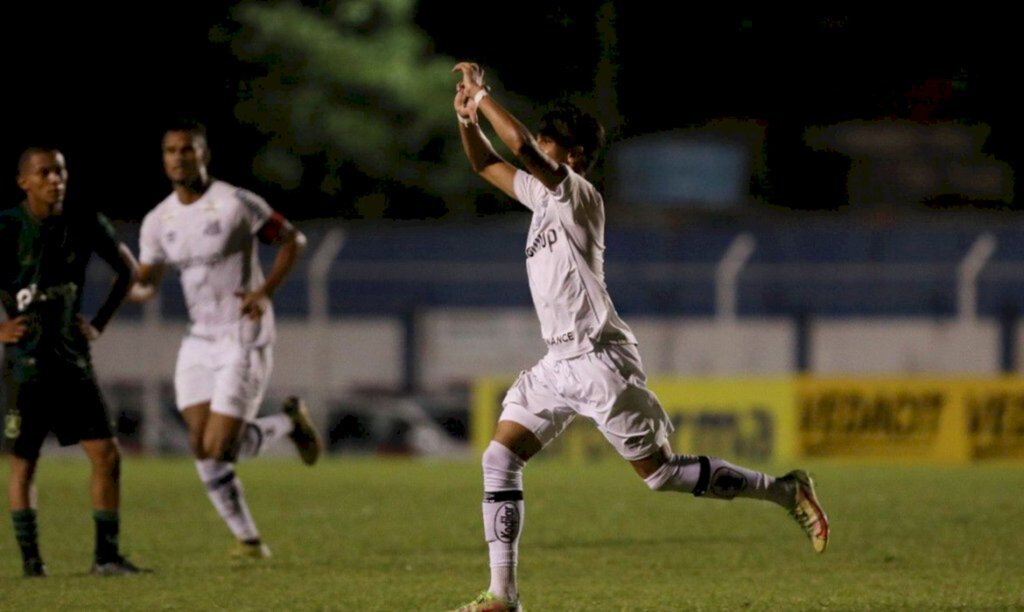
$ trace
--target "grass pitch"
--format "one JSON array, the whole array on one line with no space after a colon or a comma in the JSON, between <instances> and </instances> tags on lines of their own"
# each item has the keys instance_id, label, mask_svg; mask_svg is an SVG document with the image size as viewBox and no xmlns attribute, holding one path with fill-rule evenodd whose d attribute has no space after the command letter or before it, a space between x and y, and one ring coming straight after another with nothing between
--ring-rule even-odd
<instances>
[{"instance_id":1,"label":"grass pitch","mask_svg":"<svg viewBox=\"0 0 1024 612\"><path fill-rule=\"evenodd\" d=\"M577 465L539 459L527 468L525 529L521 544L520 580L524 607L530 610L933 610L1024 609L1024 469L1018 465L949 468L811 464L823 503L834 525L828 553L816 556L800 530L781 509L748 500L721 502L648 491L627 465L615 462ZM9 519L0 542L0 608L16 610L444 610L469 599L487 585L487 557L480 524L481 474L477 463L333 458L311 469L285 459L258 460L238 466L252 511L275 557L266 562L233 563L225 556L232 539L205 497L190 461L125 458L122 548L136 563L157 569L155 574L120 578L90 577L92 526L86 483L88 468L84 460L43 457L39 471L41 547L52 576L45 579L23 579Z\"/></svg>"}]
</instances>

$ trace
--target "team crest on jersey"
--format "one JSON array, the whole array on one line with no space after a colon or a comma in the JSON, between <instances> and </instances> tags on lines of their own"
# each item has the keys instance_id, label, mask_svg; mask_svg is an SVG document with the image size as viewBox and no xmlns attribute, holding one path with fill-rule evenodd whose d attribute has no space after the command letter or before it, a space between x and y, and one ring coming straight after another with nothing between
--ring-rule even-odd
<instances>
[{"instance_id":1,"label":"team crest on jersey","mask_svg":"<svg viewBox=\"0 0 1024 612\"><path fill-rule=\"evenodd\" d=\"M176 240L176 232L172 230L165 233L165 239L167 243L174 243Z\"/></svg>"},{"instance_id":2,"label":"team crest on jersey","mask_svg":"<svg viewBox=\"0 0 1024 612\"><path fill-rule=\"evenodd\" d=\"M222 233L221 223L219 219L214 219L207 221L205 228L204 226L203 234L209 236L218 235Z\"/></svg>"}]
</instances>

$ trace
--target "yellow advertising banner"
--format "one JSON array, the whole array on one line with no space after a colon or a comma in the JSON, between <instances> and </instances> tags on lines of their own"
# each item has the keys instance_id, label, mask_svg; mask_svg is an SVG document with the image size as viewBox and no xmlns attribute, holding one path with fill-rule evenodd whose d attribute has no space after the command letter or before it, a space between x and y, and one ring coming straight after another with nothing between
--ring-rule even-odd
<instances>
[{"instance_id":1,"label":"yellow advertising banner","mask_svg":"<svg viewBox=\"0 0 1024 612\"><path fill-rule=\"evenodd\" d=\"M1017 377L993 378L804 378L797 378L796 404L798 429L798 453L805 456L884 458L955 462L982 459L1024 459L1024 379Z\"/></svg>"},{"instance_id":2,"label":"yellow advertising banner","mask_svg":"<svg viewBox=\"0 0 1024 612\"><path fill-rule=\"evenodd\" d=\"M803 457L872 459L953 463L981 460L1024 460L1024 377L965 378L961 377L788 377L759 379L653 379L649 386L657 395L675 427L671 442L675 453L714 455L737 461L762 462L786 461ZM481 451L489 441L501 409L501 400L511 382L510 378L478 380L474 387L471 423L473 446ZM545 455L562 455L577 459L615 455L593 424L581 418L545 451Z\"/></svg>"},{"instance_id":3,"label":"yellow advertising banner","mask_svg":"<svg viewBox=\"0 0 1024 612\"><path fill-rule=\"evenodd\" d=\"M967 440L962 403L959 399L955 385L943 379L853 378L797 378L796 398L798 454L812 457L840 457L914 459L948 462L962 462L968 458Z\"/></svg>"},{"instance_id":4,"label":"yellow advertising banner","mask_svg":"<svg viewBox=\"0 0 1024 612\"><path fill-rule=\"evenodd\" d=\"M970 459L1024 459L1024 379L1017 377L1008 377L1000 379L963 383L962 397L965 407Z\"/></svg>"},{"instance_id":5,"label":"yellow advertising banner","mask_svg":"<svg viewBox=\"0 0 1024 612\"><path fill-rule=\"evenodd\" d=\"M654 379L650 385L675 426L672 442L673 450L678 453L710 455L742 461L766 462L793 459L796 449L794 410L794 385L790 378L758 378L754 379Z\"/></svg>"}]
</instances>

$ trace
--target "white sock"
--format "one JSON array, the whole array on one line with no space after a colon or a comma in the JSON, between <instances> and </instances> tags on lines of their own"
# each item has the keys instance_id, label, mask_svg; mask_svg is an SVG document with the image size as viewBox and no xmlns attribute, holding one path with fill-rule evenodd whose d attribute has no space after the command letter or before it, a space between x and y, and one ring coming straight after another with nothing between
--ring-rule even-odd
<instances>
[{"instance_id":1,"label":"white sock","mask_svg":"<svg viewBox=\"0 0 1024 612\"><path fill-rule=\"evenodd\" d=\"M791 484L774 478L766 474L731 464L719 458L702 456L674 455L656 471L644 480L652 490L685 492L700 497L729 500L738 497L743 497L770 501L787 508L791 507L794 494Z\"/></svg>"},{"instance_id":2,"label":"white sock","mask_svg":"<svg viewBox=\"0 0 1024 612\"><path fill-rule=\"evenodd\" d=\"M482 459L485 490L482 509L485 536L489 549L491 580L488 590L495 595L514 601L519 598L516 573L519 537L522 531L524 512L521 472L526 463L501 444L492 441L484 453Z\"/></svg>"},{"instance_id":3,"label":"white sock","mask_svg":"<svg viewBox=\"0 0 1024 612\"><path fill-rule=\"evenodd\" d=\"M277 440L290 433L293 429L294 425L291 419L285 414L280 413L259 418L254 421L247 422L243 425L238 455L240 459L254 457Z\"/></svg>"},{"instance_id":4,"label":"white sock","mask_svg":"<svg viewBox=\"0 0 1024 612\"><path fill-rule=\"evenodd\" d=\"M234 463L208 459L195 461L201 480L213 505L234 535L240 541L259 540L260 536L245 501L243 486L234 471Z\"/></svg>"}]
</instances>

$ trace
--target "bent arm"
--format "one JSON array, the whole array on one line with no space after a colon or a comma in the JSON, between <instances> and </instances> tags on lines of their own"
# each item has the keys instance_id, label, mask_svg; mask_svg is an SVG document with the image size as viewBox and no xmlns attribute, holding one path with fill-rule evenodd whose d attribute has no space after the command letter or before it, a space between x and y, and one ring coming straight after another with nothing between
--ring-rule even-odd
<instances>
[{"instance_id":1,"label":"bent arm","mask_svg":"<svg viewBox=\"0 0 1024 612\"><path fill-rule=\"evenodd\" d=\"M512 198L516 198L513 185L516 168L510 164L498 155L489 141L483 133L478 124L473 123L469 125L460 124L460 134L464 150L473 170L491 184L501 190Z\"/></svg>"},{"instance_id":2,"label":"bent arm","mask_svg":"<svg viewBox=\"0 0 1024 612\"><path fill-rule=\"evenodd\" d=\"M304 251L306 244L306 236L301 232L289 224L280 232L274 243L278 248L275 258L262 286L257 291L270 298L292 269L295 263Z\"/></svg>"},{"instance_id":3,"label":"bent arm","mask_svg":"<svg viewBox=\"0 0 1024 612\"><path fill-rule=\"evenodd\" d=\"M491 124L499 138L516 156L521 161L528 171L550 190L554 190L566 176L567 171L544 153L539 147L535 139L523 123L516 118L491 96L487 95L481 100L478 108Z\"/></svg>"},{"instance_id":4,"label":"bent arm","mask_svg":"<svg viewBox=\"0 0 1024 612\"><path fill-rule=\"evenodd\" d=\"M105 299L90 323L97 331L102 332L110 321L116 311L126 298L135 276L135 261L126 245L118 243L116 257L104 258L115 274L115 278Z\"/></svg>"},{"instance_id":5,"label":"bent arm","mask_svg":"<svg viewBox=\"0 0 1024 612\"><path fill-rule=\"evenodd\" d=\"M463 77L458 86L458 94L456 98L456 109L462 117L464 111L475 123L477 115L481 112L488 119L499 138L525 166L527 171L536 178L549 190L553 191L566 176L568 171L542 151L533 136L524 124L520 121L489 95L484 84L484 71L478 64L471 62L461 62L453 68L453 72L461 72Z\"/></svg>"}]
</instances>

